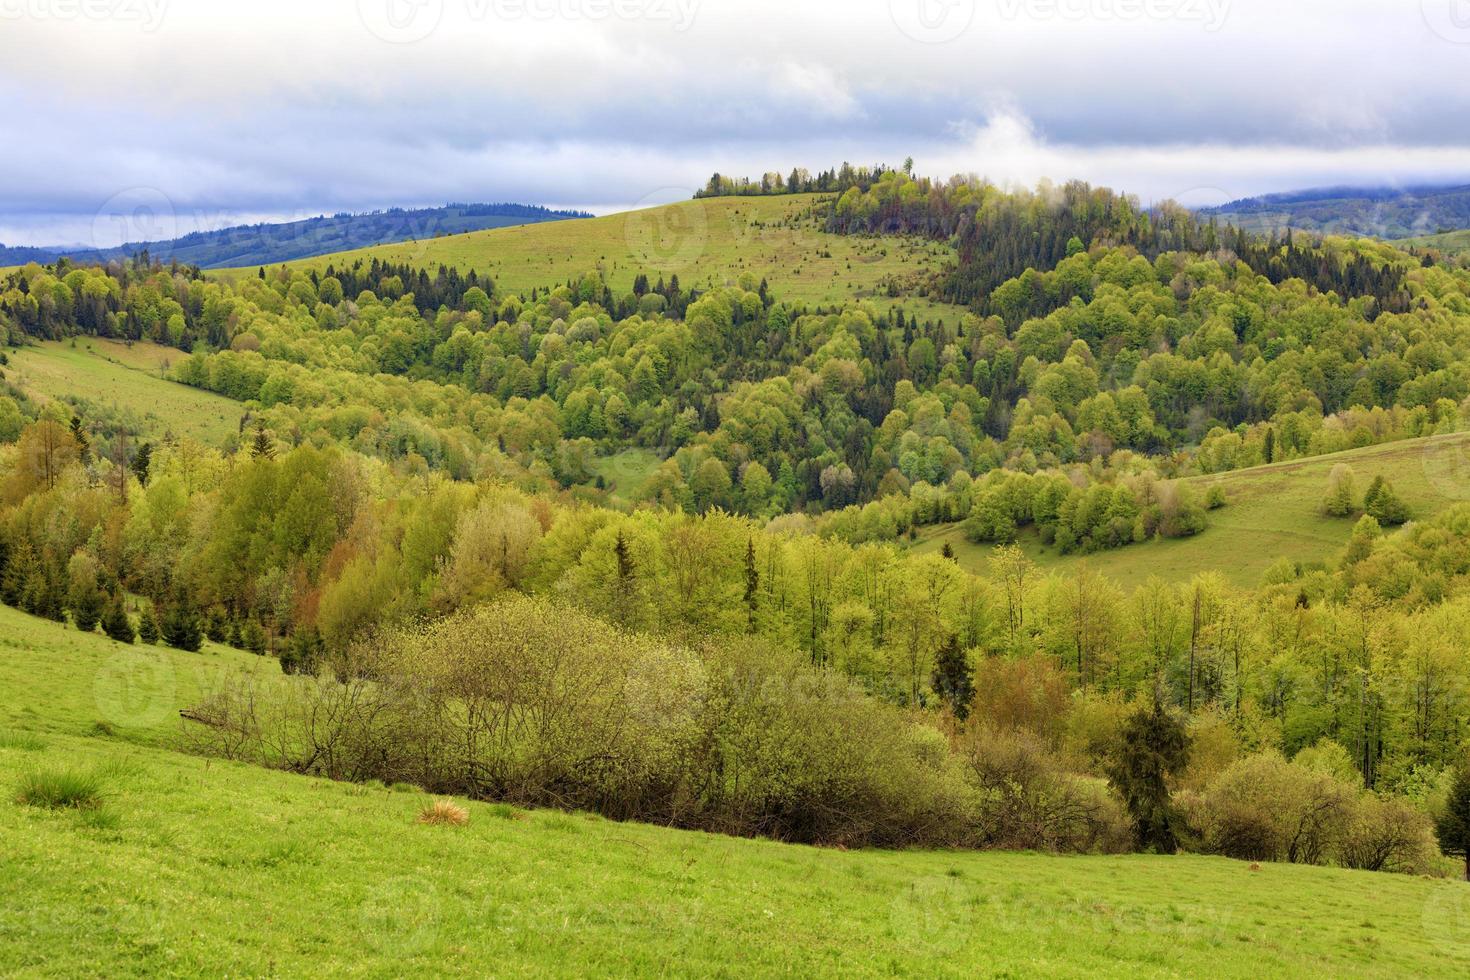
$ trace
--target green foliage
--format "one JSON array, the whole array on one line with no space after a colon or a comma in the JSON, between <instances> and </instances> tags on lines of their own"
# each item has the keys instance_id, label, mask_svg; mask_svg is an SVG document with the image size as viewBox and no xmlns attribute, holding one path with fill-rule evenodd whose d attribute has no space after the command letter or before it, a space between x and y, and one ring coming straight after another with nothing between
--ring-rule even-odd
<instances>
[{"instance_id":1,"label":"green foliage","mask_svg":"<svg viewBox=\"0 0 1470 980\"><path fill-rule=\"evenodd\" d=\"M103 632L111 639L122 643L131 644L137 639L137 634L128 616L122 600L120 596L114 596L107 606L101 621Z\"/></svg>"},{"instance_id":2,"label":"green foliage","mask_svg":"<svg viewBox=\"0 0 1470 980\"><path fill-rule=\"evenodd\" d=\"M85 809L97 807L102 803L103 780L97 772L68 768L38 768L22 773L14 797L22 805L51 809Z\"/></svg>"},{"instance_id":3,"label":"green foliage","mask_svg":"<svg viewBox=\"0 0 1470 980\"><path fill-rule=\"evenodd\" d=\"M160 637L160 632L152 608L145 605L140 614L138 630L138 638L142 643L152 645L157 643Z\"/></svg>"},{"instance_id":4,"label":"green foliage","mask_svg":"<svg viewBox=\"0 0 1470 980\"><path fill-rule=\"evenodd\" d=\"M1156 699L1151 707L1141 707L1128 718L1122 729L1116 754L1109 764L1109 779L1126 804L1132 822L1134 841L1138 848L1166 854L1174 853L1178 847L1175 827L1177 820L1169 788L1169 779L1184 769L1188 759L1190 741L1184 726Z\"/></svg>"},{"instance_id":5,"label":"green foliage","mask_svg":"<svg viewBox=\"0 0 1470 980\"><path fill-rule=\"evenodd\" d=\"M1440 848L1445 854L1464 857L1466 880L1470 882L1470 768L1462 766L1454 771L1453 782L1444 805L1435 822L1435 831Z\"/></svg>"}]
</instances>

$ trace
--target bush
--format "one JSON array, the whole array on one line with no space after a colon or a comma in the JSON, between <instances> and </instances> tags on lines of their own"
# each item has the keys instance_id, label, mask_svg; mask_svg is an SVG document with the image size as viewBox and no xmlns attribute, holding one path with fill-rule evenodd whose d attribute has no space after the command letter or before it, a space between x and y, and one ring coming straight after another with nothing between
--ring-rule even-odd
<instances>
[{"instance_id":1,"label":"bush","mask_svg":"<svg viewBox=\"0 0 1470 980\"><path fill-rule=\"evenodd\" d=\"M870 697L846 679L814 671L788 651L745 642L688 650L610 626L572 609L523 596L510 596L434 623L384 635L325 662L319 674L258 691L244 678L194 711L210 723L192 730L205 748L237 758L338 778L416 784L432 792L527 805L592 810L607 816L722 832L845 845L959 845L973 841L973 792L943 736Z\"/></svg>"},{"instance_id":2,"label":"bush","mask_svg":"<svg viewBox=\"0 0 1470 980\"><path fill-rule=\"evenodd\" d=\"M1338 850L1339 863L1346 867L1372 871L1423 873L1433 866L1435 850L1432 822L1427 815L1404 801L1368 792L1358 799L1352 819L1346 826Z\"/></svg>"},{"instance_id":3,"label":"bush","mask_svg":"<svg viewBox=\"0 0 1470 980\"><path fill-rule=\"evenodd\" d=\"M1245 860L1262 860L1314 864L1326 861L1352 819L1356 788L1325 773L1289 762L1274 750L1246 757L1223 772L1187 810L1188 821L1205 851Z\"/></svg>"},{"instance_id":4,"label":"bush","mask_svg":"<svg viewBox=\"0 0 1470 980\"><path fill-rule=\"evenodd\" d=\"M1322 504L1323 513L1328 516L1343 517L1348 516L1355 510L1353 476L1351 469L1346 464L1340 463L1335 465L1329 476L1328 489Z\"/></svg>"},{"instance_id":5,"label":"bush","mask_svg":"<svg viewBox=\"0 0 1470 980\"><path fill-rule=\"evenodd\" d=\"M99 806L102 801L102 779L97 773L57 768L59 769L32 770L22 776L16 795L17 801L23 805L52 809L84 809Z\"/></svg>"},{"instance_id":6,"label":"bush","mask_svg":"<svg viewBox=\"0 0 1470 980\"><path fill-rule=\"evenodd\" d=\"M437 799L422 810L419 815L418 822L432 825L442 825L463 826L469 822L469 811L452 800L448 799Z\"/></svg>"},{"instance_id":7,"label":"bush","mask_svg":"<svg viewBox=\"0 0 1470 980\"><path fill-rule=\"evenodd\" d=\"M982 846L1016 849L1087 852L1123 852L1129 847L1130 828L1126 812L1101 781L1084 779L1065 772L1036 735L1027 731L997 729L981 721L968 726L961 742L961 751L980 796L977 808L977 838Z\"/></svg>"}]
</instances>

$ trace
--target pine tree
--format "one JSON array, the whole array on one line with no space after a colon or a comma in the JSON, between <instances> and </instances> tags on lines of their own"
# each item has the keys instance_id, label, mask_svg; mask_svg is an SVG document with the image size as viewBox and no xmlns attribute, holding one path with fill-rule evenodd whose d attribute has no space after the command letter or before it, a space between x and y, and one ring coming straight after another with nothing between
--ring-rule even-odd
<instances>
[{"instance_id":1,"label":"pine tree","mask_svg":"<svg viewBox=\"0 0 1470 980\"><path fill-rule=\"evenodd\" d=\"M260 624L251 618L246 624L242 632L242 648L256 655L264 655L266 651L266 635Z\"/></svg>"},{"instance_id":2,"label":"pine tree","mask_svg":"<svg viewBox=\"0 0 1470 980\"><path fill-rule=\"evenodd\" d=\"M141 613L138 628L138 639L143 643L151 645L157 643L160 637L160 633L153 610L145 605Z\"/></svg>"},{"instance_id":3,"label":"pine tree","mask_svg":"<svg viewBox=\"0 0 1470 980\"><path fill-rule=\"evenodd\" d=\"M75 415L71 418L70 427L71 435L76 444L78 459L85 465L91 462L90 443L83 428L83 423L79 416Z\"/></svg>"},{"instance_id":4,"label":"pine tree","mask_svg":"<svg viewBox=\"0 0 1470 980\"><path fill-rule=\"evenodd\" d=\"M251 450L251 456L255 459L265 458L273 459L275 455L274 446L262 423L257 423L256 431Z\"/></svg>"},{"instance_id":5,"label":"pine tree","mask_svg":"<svg viewBox=\"0 0 1470 980\"><path fill-rule=\"evenodd\" d=\"M315 675L324 651L324 645L315 626L308 626L293 633L281 651L280 660L282 671L287 674Z\"/></svg>"},{"instance_id":6,"label":"pine tree","mask_svg":"<svg viewBox=\"0 0 1470 980\"><path fill-rule=\"evenodd\" d=\"M1451 856L1463 856L1465 860L1465 878L1470 882L1470 766L1456 769L1455 777L1443 811L1436 819L1435 831L1442 852Z\"/></svg>"},{"instance_id":7,"label":"pine tree","mask_svg":"<svg viewBox=\"0 0 1470 980\"><path fill-rule=\"evenodd\" d=\"M216 643L224 643L228 637L228 625L222 611L217 608L210 611L207 623L206 634L209 640Z\"/></svg>"},{"instance_id":8,"label":"pine tree","mask_svg":"<svg viewBox=\"0 0 1470 980\"><path fill-rule=\"evenodd\" d=\"M130 644L134 642L136 635L120 596L115 596L109 604L101 622L102 628L105 634L112 639L119 642Z\"/></svg>"},{"instance_id":9,"label":"pine tree","mask_svg":"<svg viewBox=\"0 0 1470 980\"><path fill-rule=\"evenodd\" d=\"M1350 515L1355 509L1352 471L1344 464L1337 464L1330 473L1328 492L1323 502L1323 512L1329 516L1342 517Z\"/></svg>"},{"instance_id":10,"label":"pine tree","mask_svg":"<svg viewBox=\"0 0 1470 980\"><path fill-rule=\"evenodd\" d=\"M1114 788L1124 800L1132 819L1135 843L1139 849L1171 854L1177 850L1177 839L1173 828L1175 816L1167 780L1186 766L1189 753L1189 739L1183 724L1168 711L1156 697L1151 708L1139 709L1123 725L1119 750L1108 766L1108 776Z\"/></svg>"},{"instance_id":11,"label":"pine tree","mask_svg":"<svg viewBox=\"0 0 1470 980\"><path fill-rule=\"evenodd\" d=\"M150 443L145 442L138 449L132 460L131 467L134 474L139 482L140 486L147 487L150 473L152 448Z\"/></svg>"},{"instance_id":12,"label":"pine tree","mask_svg":"<svg viewBox=\"0 0 1470 980\"><path fill-rule=\"evenodd\" d=\"M1271 463L1275 461L1275 436L1273 428L1268 427L1266 431L1264 439L1263 454L1264 462Z\"/></svg>"},{"instance_id":13,"label":"pine tree","mask_svg":"<svg viewBox=\"0 0 1470 980\"><path fill-rule=\"evenodd\" d=\"M937 654L931 681L935 691L950 708L955 717L962 721L967 718L975 692L969 659L960 644L958 636L951 634Z\"/></svg>"},{"instance_id":14,"label":"pine tree","mask_svg":"<svg viewBox=\"0 0 1470 980\"><path fill-rule=\"evenodd\" d=\"M1390 484L1380 475L1375 478L1365 499L1364 508L1366 514L1375 518L1380 525L1399 525L1409 521L1411 514L1406 504L1397 495Z\"/></svg>"},{"instance_id":15,"label":"pine tree","mask_svg":"<svg viewBox=\"0 0 1470 980\"><path fill-rule=\"evenodd\" d=\"M196 652L202 647L203 631L198 615L183 601L177 601L168 606L160 626L160 635L166 645L179 649Z\"/></svg>"},{"instance_id":16,"label":"pine tree","mask_svg":"<svg viewBox=\"0 0 1470 980\"><path fill-rule=\"evenodd\" d=\"M95 630L105 611L104 596L95 583L87 583L74 589L70 597L70 604L73 621L77 629L85 633L89 633Z\"/></svg>"},{"instance_id":17,"label":"pine tree","mask_svg":"<svg viewBox=\"0 0 1470 980\"><path fill-rule=\"evenodd\" d=\"M747 544L747 549L745 557L745 586L744 601L747 608L748 630L753 633L756 629L759 594L760 574L757 564L753 536L749 536Z\"/></svg>"}]
</instances>

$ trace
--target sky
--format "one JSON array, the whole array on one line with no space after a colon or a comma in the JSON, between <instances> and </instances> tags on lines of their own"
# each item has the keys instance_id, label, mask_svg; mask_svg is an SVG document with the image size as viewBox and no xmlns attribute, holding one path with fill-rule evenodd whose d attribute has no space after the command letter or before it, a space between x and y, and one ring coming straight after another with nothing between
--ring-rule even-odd
<instances>
[{"instance_id":1,"label":"sky","mask_svg":"<svg viewBox=\"0 0 1470 980\"><path fill-rule=\"evenodd\" d=\"M971 172L1008 185L1082 178L1155 201L1171 198L1199 207L1272 191L1345 184L1384 186L1470 180L1470 0L405 0L0 0L0 243L110 246L251 221L453 201L516 201L604 212L687 197L714 172L742 175L914 158L917 172L938 177Z\"/></svg>"}]
</instances>

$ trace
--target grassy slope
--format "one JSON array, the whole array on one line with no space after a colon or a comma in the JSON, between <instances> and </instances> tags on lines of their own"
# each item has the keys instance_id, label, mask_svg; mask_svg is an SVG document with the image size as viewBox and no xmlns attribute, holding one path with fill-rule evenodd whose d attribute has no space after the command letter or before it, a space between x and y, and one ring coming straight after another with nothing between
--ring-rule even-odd
<instances>
[{"instance_id":1,"label":"grassy slope","mask_svg":"<svg viewBox=\"0 0 1470 980\"><path fill-rule=\"evenodd\" d=\"M1463 229L1434 235L1398 240L1391 243L1397 247L1403 248L1418 247L1430 247L1439 249L1450 254L1459 254L1470 250L1470 229Z\"/></svg>"},{"instance_id":2,"label":"grassy slope","mask_svg":"<svg viewBox=\"0 0 1470 980\"><path fill-rule=\"evenodd\" d=\"M161 378L165 365L187 356L178 350L144 342L129 344L89 336L75 341L45 342L10 352L11 367L5 369L7 378L41 400L73 395L134 414L148 436L156 438L169 431L216 445L237 430L243 406L227 398Z\"/></svg>"},{"instance_id":3,"label":"grassy slope","mask_svg":"<svg viewBox=\"0 0 1470 980\"><path fill-rule=\"evenodd\" d=\"M1464 975L1470 968L1470 888L1455 882L1288 866L1251 871L1242 863L1202 857L1054 857L1025 854L842 852L612 823L598 818L470 804L471 822L461 829L417 825L424 795L322 781L178 754L159 747L177 729L172 708L190 701L204 682L234 669L271 669L268 662L223 649L201 654L123 647L0 608L0 794L0 974L110 975L285 974L580 974L1115 975ZM103 771L112 826L12 802L19 772L61 765ZM86 736L98 720L116 725L113 737Z\"/></svg>"},{"instance_id":4,"label":"grassy slope","mask_svg":"<svg viewBox=\"0 0 1470 980\"><path fill-rule=\"evenodd\" d=\"M1419 517L1428 517L1459 501L1470 500L1470 432L1400 442L1189 480L1200 491L1217 482L1226 489L1227 507L1210 513L1208 530L1192 538L1150 542L1086 555L1064 555L1043 546L1035 534L1023 535L1021 544L1030 557L1045 569L1065 570L1085 564L1129 589L1153 575L1180 582L1201 571L1215 570L1242 587L1256 585L1267 568L1281 555L1304 562L1334 558L1346 544L1354 519L1324 517L1319 510L1330 471L1339 462L1352 467L1359 500L1374 476L1382 474ZM967 543L958 524L926 528L913 548L921 552L938 551L947 540L963 566L983 573L994 547Z\"/></svg>"},{"instance_id":5,"label":"grassy slope","mask_svg":"<svg viewBox=\"0 0 1470 980\"><path fill-rule=\"evenodd\" d=\"M953 250L945 245L914 239L830 235L817 230L806 214L818 195L795 195L764 198L719 198L689 201L600 217L533 224L375 247L289 263L293 267L324 269L328 264L349 264L360 256L433 267L441 263L491 275L499 287L515 293L564 282L601 267L614 290L630 290L637 272L645 272L653 281L676 273L685 287L733 282L746 271L768 279L780 300L825 305L877 295L887 276L906 277L953 261ZM901 302L908 312L957 320L960 308L907 297Z\"/></svg>"}]
</instances>

